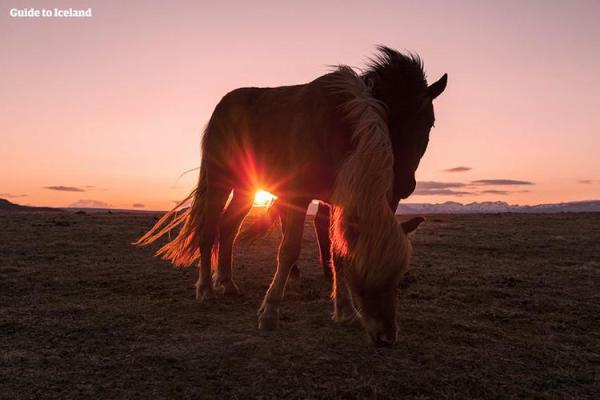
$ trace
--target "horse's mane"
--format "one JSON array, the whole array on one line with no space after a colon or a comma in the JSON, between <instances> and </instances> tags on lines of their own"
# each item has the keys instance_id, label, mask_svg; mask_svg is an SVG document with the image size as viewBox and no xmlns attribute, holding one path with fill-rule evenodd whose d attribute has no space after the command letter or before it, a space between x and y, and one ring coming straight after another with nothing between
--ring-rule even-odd
<instances>
[{"instance_id":1,"label":"horse's mane","mask_svg":"<svg viewBox=\"0 0 600 400\"><path fill-rule=\"evenodd\" d=\"M393 273L406 265L408 253L408 242L388 204L393 185L393 152L388 130L384 105L373 97L365 81L349 67L341 66L332 76L332 89L341 94L347 99L342 105L343 117L353 128L352 139L354 150L344 161L337 174L332 199L333 209L331 231L333 253L349 261L349 273L355 277L357 281L372 287L388 284Z\"/></svg>"},{"instance_id":2,"label":"horse's mane","mask_svg":"<svg viewBox=\"0 0 600 400\"><path fill-rule=\"evenodd\" d=\"M373 79L378 79L395 77L395 80L401 80L407 82L421 83L426 83L426 75L424 69L423 63L419 55L411 53L404 54L385 46L377 46L379 53L370 59L367 67L363 72L363 76Z\"/></svg>"},{"instance_id":3,"label":"horse's mane","mask_svg":"<svg viewBox=\"0 0 600 400\"><path fill-rule=\"evenodd\" d=\"M385 46L376 46L379 51L374 57L370 58L367 67L362 73L362 77L371 90L372 96L385 103L387 109L393 114L417 108L421 105L423 98L426 94L427 82L422 60L418 55L410 53L404 54Z\"/></svg>"}]
</instances>

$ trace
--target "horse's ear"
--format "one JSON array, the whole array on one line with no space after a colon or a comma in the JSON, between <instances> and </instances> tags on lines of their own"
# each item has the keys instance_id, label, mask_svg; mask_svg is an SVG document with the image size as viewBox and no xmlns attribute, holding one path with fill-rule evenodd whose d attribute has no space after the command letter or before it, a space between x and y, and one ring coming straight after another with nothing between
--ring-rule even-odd
<instances>
[{"instance_id":1,"label":"horse's ear","mask_svg":"<svg viewBox=\"0 0 600 400\"><path fill-rule=\"evenodd\" d=\"M428 92L431 99L432 100L436 98L445 90L447 83L447 74L444 74L439 80L432 84L428 87Z\"/></svg>"},{"instance_id":2,"label":"horse's ear","mask_svg":"<svg viewBox=\"0 0 600 400\"><path fill-rule=\"evenodd\" d=\"M426 220L422 217L414 217L407 221L401 223L401 226L405 234L408 234L416 230L421 223L425 221Z\"/></svg>"}]
</instances>

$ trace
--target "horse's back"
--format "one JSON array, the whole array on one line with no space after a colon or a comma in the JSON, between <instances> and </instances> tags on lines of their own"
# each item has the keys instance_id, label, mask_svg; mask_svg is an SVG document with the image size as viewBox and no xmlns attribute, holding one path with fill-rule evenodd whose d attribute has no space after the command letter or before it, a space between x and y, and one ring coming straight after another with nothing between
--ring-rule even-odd
<instances>
[{"instance_id":1,"label":"horse's back","mask_svg":"<svg viewBox=\"0 0 600 400\"><path fill-rule=\"evenodd\" d=\"M228 165L239 170L240 166L245 169L249 163L254 171L249 171L267 186L272 182L280 181L283 176L292 173L305 185L313 181L315 175L332 175L330 165L338 153L344 151L348 144L345 126L340 114L341 97L330 90L330 73L306 84L268 88L246 87L233 90L224 96L215 109L205 136L204 153L222 154L220 165Z\"/></svg>"},{"instance_id":2,"label":"horse's back","mask_svg":"<svg viewBox=\"0 0 600 400\"><path fill-rule=\"evenodd\" d=\"M253 135L259 135L262 131L277 130L279 135L293 135L295 130L308 130L308 128L320 128L330 122L337 112L336 107L340 102L337 96L328 87L328 80L332 74L327 74L305 84L275 87L246 87L235 89L224 96L215 110L215 114L238 125L232 128L239 134L247 134L243 130L247 128L253 129Z\"/></svg>"}]
</instances>

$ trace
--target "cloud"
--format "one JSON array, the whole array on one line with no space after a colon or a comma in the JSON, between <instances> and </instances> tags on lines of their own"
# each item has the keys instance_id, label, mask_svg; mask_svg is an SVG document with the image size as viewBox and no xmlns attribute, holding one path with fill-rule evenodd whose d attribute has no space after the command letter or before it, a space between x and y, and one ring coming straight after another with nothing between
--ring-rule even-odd
<instances>
[{"instance_id":1,"label":"cloud","mask_svg":"<svg viewBox=\"0 0 600 400\"><path fill-rule=\"evenodd\" d=\"M83 186L87 189L94 189L97 187L93 185L85 185L87 186Z\"/></svg>"},{"instance_id":2,"label":"cloud","mask_svg":"<svg viewBox=\"0 0 600 400\"><path fill-rule=\"evenodd\" d=\"M481 186L496 186L519 185L535 185L532 182L506 179L485 179L469 182L471 183L455 182L423 181L417 182L416 189L413 194L420 196L436 195L447 196L468 196L466 195L476 196L484 194L490 194L503 196L518 193L529 192L529 190L515 190L511 191L494 189L478 190Z\"/></svg>"},{"instance_id":3,"label":"cloud","mask_svg":"<svg viewBox=\"0 0 600 400\"><path fill-rule=\"evenodd\" d=\"M459 182L448 182L426 181L418 181L417 184L417 189L424 190L444 189L455 188L461 188L467 186L463 183Z\"/></svg>"},{"instance_id":4,"label":"cloud","mask_svg":"<svg viewBox=\"0 0 600 400\"><path fill-rule=\"evenodd\" d=\"M583 180L578 180L577 182L580 184L589 184L600 183L600 180L590 180L587 179Z\"/></svg>"},{"instance_id":5,"label":"cloud","mask_svg":"<svg viewBox=\"0 0 600 400\"><path fill-rule=\"evenodd\" d=\"M514 192L502 190L484 190L478 193L485 194L490 194L503 195L507 195Z\"/></svg>"},{"instance_id":6,"label":"cloud","mask_svg":"<svg viewBox=\"0 0 600 400\"><path fill-rule=\"evenodd\" d=\"M461 190L454 190L457 189L464 188L466 185L460 182L448 182L426 181L417 182L416 189L413 194L422 196L431 195L441 195L462 196L472 194L472 193L467 191Z\"/></svg>"},{"instance_id":7,"label":"cloud","mask_svg":"<svg viewBox=\"0 0 600 400\"><path fill-rule=\"evenodd\" d=\"M452 168L446 169L445 168L444 172L464 172L472 170L472 168L471 167L463 166L460 166Z\"/></svg>"},{"instance_id":8,"label":"cloud","mask_svg":"<svg viewBox=\"0 0 600 400\"><path fill-rule=\"evenodd\" d=\"M74 208L110 208L111 206L110 204L102 201L86 199L81 199L69 205L69 207Z\"/></svg>"},{"instance_id":9,"label":"cloud","mask_svg":"<svg viewBox=\"0 0 600 400\"><path fill-rule=\"evenodd\" d=\"M534 183L529 181L516 180L506 179L485 179L481 180L476 180L471 182L472 185L483 186L483 185L492 186L496 186L519 185L534 185Z\"/></svg>"},{"instance_id":10,"label":"cloud","mask_svg":"<svg viewBox=\"0 0 600 400\"><path fill-rule=\"evenodd\" d=\"M415 195L421 196L432 195L443 195L460 196L469 195L473 194L473 193L465 191L458 191L450 189L417 189L412 193Z\"/></svg>"},{"instance_id":11,"label":"cloud","mask_svg":"<svg viewBox=\"0 0 600 400\"><path fill-rule=\"evenodd\" d=\"M0 193L0 197L11 198L19 198L26 197L29 195L25 194L18 194L4 193Z\"/></svg>"},{"instance_id":12,"label":"cloud","mask_svg":"<svg viewBox=\"0 0 600 400\"><path fill-rule=\"evenodd\" d=\"M145 205L141 203L135 203L131 206L134 208L145 208Z\"/></svg>"},{"instance_id":13,"label":"cloud","mask_svg":"<svg viewBox=\"0 0 600 400\"><path fill-rule=\"evenodd\" d=\"M75 192L83 192L86 190L77 187L73 187L67 186L57 185L59 186L47 186L43 188L45 189L58 191Z\"/></svg>"}]
</instances>

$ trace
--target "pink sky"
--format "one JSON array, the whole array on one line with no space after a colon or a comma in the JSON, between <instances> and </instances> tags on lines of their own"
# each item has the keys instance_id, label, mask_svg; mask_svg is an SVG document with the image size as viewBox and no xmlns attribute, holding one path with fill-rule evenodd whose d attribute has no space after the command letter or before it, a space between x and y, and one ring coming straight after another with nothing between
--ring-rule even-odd
<instances>
[{"instance_id":1,"label":"pink sky","mask_svg":"<svg viewBox=\"0 0 600 400\"><path fill-rule=\"evenodd\" d=\"M471 194L413 195L408 202L476 201L499 200L522 204L600 199L600 24L600 1L491 1L413 2L391 1L238 2L160 1L1 1L0 6L0 196L22 204L66 206L81 200L92 200L118 208L131 208L136 202L148 209L168 209L195 185L196 171L178 179L182 172L198 166L200 133L216 103L227 91L242 86L273 86L306 82L328 71L328 65L343 63L361 68L378 43L421 54L431 82L447 72L450 78L447 90L436 102L436 126L416 178L428 187ZM38 19L10 18L9 11L13 8L92 7L92 19ZM471 185L472 180L525 180L533 185ZM444 172L459 165L472 168L464 172Z\"/></svg>"}]
</instances>

